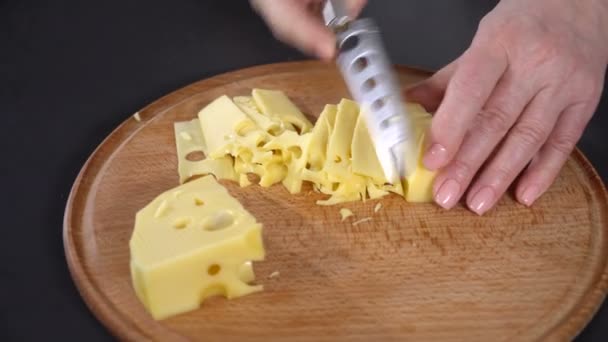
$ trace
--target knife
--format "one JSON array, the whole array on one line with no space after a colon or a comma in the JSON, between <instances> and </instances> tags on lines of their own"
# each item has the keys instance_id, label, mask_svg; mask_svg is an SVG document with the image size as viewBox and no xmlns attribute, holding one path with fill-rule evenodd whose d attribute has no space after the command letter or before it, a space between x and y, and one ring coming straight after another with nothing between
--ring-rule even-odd
<instances>
[{"instance_id":1,"label":"knife","mask_svg":"<svg viewBox=\"0 0 608 342\"><path fill-rule=\"evenodd\" d=\"M336 63L354 100L361 106L361 113L365 120L381 166L387 180L392 183L400 182L411 174L417 165L417 155L414 132L411 120L407 112L396 75L383 45L378 27L371 18L355 19L349 17L344 0L326 0L322 12L325 23L335 33L337 48Z\"/></svg>"}]
</instances>

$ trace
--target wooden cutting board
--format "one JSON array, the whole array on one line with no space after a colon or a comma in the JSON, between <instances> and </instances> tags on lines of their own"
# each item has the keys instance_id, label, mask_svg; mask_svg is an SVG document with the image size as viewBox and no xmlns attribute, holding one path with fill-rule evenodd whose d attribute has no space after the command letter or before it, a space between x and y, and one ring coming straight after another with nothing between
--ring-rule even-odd
<instances>
[{"instance_id":1,"label":"wooden cutting board","mask_svg":"<svg viewBox=\"0 0 608 342\"><path fill-rule=\"evenodd\" d=\"M607 256L608 206L606 188L580 151L575 151L551 189L530 209L506 196L493 211L480 218L460 206L448 212L432 204L409 204L395 195L384 199L379 213L373 211L378 200L324 208L314 204L319 195L308 191L291 196L280 185L265 189L255 186L242 189L230 183L223 183L263 225L267 259L254 265L259 283L264 284L266 291L237 299L212 298L201 309L161 321L153 321L136 298L130 279L128 244L136 212L163 191L178 185L177 165L173 134L173 121L193 119L201 108L219 95L247 95L253 87L281 89L313 120L326 103L334 103L349 95L335 67L317 62L296 62L261 66L232 72L201 81L161 98L139 112L142 121L130 117L105 140L87 161L75 182L65 211L64 244L70 271L81 294L92 311L115 336L126 340L288 341L373 341L505 340L570 339L584 327L604 299L608 287ZM427 73L399 67L403 85L424 78ZM342 222L338 211L342 207L351 208L357 217ZM370 216L372 221L353 226L353 221ZM268 278L275 271L280 271L280 277Z\"/></svg>"}]
</instances>

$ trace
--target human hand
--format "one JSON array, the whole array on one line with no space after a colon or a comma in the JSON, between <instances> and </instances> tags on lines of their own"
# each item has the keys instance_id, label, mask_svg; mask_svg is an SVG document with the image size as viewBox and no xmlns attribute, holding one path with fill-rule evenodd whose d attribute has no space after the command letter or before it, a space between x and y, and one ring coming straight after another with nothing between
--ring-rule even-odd
<instances>
[{"instance_id":1,"label":"human hand","mask_svg":"<svg viewBox=\"0 0 608 342\"><path fill-rule=\"evenodd\" d=\"M515 192L518 201L528 206L550 187L578 141L597 106L602 91L608 58L608 0L573 1L569 0L503 0L481 22L471 45L460 57L427 80L407 91L408 100L419 102L429 110L436 111L431 126L427 151L423 160L426 167L433 170L440 169L434 184L434 200L444 208L452 208L469 188L466 199L468 207L480 216L493 206L522 171Z\"/></svg>"},{"instance_id":2,"label":"human hand","mask_svg":"<svg viewBox=\"0 0 608 342\"><path fill-rule=\"evenodd\" d=\"M321 16L321 12L324 0L249 0L255 11L261 16L268 25L277 39L293 46L304 52L324 60L328 60L334 57L335 53L336 45L334 34L325 26ZM367 0L348 0L346 2L348 11L353 18L357 16L365 5Z\"/></svg>"}]
</instances>

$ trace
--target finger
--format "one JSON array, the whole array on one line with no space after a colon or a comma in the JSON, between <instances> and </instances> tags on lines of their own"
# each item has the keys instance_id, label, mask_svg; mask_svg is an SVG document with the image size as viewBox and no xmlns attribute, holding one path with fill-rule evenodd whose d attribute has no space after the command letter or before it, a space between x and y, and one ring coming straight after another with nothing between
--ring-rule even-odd
<instances>
[{"instance_id":1,"label":"finger","mask_svg":"<svg viewBox=\"0 0 608 342\"><path fill-rule=\"evenodd\" d=\"M430 77L407 88L404 95L407 101L418 103L424 107L427 111L432 112L436 111L442 99L443 99L446 87L455 70L457 61L455 60L435 73Z\"/></svg>"},{"instance_id":2,"label":"finger","mask_svg":"<svg viewBox=\"0 0 608 342\"><path fill-rule=\"evenodd\" d=\"M517 83L513 74L507 71L499 82L482 111L476 116L470 130L465 137L461 147L452 161L446 166L441 171L437 176L434 185L434 198L436 203L447 209L452 208L459 200L477 172L516 121L534 94L532 88L527 84Z\"/></svg>"},{"instance_id":3,"label":"finger","mask_svg":"<svg viewBox=\"0 0 608 342\"><path fill-rule=\"evenodd\" d=\"M564 111L558 120L554 130L547 141L542 147L533 160L524 172L518 183L516 193L516 197L520 203L530 207L551 185L557 177L561 169L567 160L583 133L593 111L582 105L576 105L570 107Z\"/></svg>"},{"instance_id":4,"label":"finger","mask_svg":"<svg viewBox=\"0 0 608 342\"><path fill-rule=\"evenodd\" d=\"M556 92L545 87L533 98L517 122L510 131L497 152L470 189L467 200L468 207L478 215L482 215L494 205L521 171L537 152L544 143L555 125L559 115L565 106L561 101L557 100Z\"/></svg>"},{"instance_id":5,"label":"finger","mask_svg":"<svg viewBox=\"0 0 608 342\"><path fill-rule=\"evenodd\" d=\"M309 3L302 1L280 1L258 0L252 2L257 11L264 19L268 24L276 38L299 49L304 52L325 60L332 59L336 51L334 34L325 26L320 17L313 12L309 7Z\"/></svg>"},{"instance_id":6,"label":"finger","mask_svg":"<svg viewBox=\"0 0 608 342\"><path fill-rule=\"evenodd\" d=\"M458 150L467 131L473 119L484 105L499 80L507 68L506 56L497 53L489 44L487 47L473 47L462 56L454 73L447 86L445 95L433 119L430 130L430 146L424 155L423 162L426 167L431 170L439 169L449 163Z\"/></svg>"},{"instance_id":7,"label":"finger","mask_svg":"<svg viewBox=\"0 0 608 342\"><path fill-rule=\"evenodd\" d=\"M347 10L350 16L350 17L354 18L358 17L361 12L367 3L367 1L365 0L350 0L346 2Z\"/></svg>"}]
</instances>

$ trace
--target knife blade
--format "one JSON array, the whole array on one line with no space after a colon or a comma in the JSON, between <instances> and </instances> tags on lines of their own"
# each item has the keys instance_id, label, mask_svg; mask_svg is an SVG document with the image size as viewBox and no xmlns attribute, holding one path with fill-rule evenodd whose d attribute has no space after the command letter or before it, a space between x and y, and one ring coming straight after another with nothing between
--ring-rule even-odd
<instances>
[{"instance_id":1,"label":"knife blade","mask_svg":"<svg viewBox=\"0 0 608 342\"><path fill-rule=\"evenodd\" d=\"M400 182L412 173L417 163L417 156L411 119L407 112L396 75L383 44L378 26L371 18L355 19L349 17L344 0L326 0L322 10L322 14L326 25L334 31L338 50L336 63L354 100L361 106L361 113L365 120L381 166L387 180L391 183Z\"/></svg>"}]
</instances>

